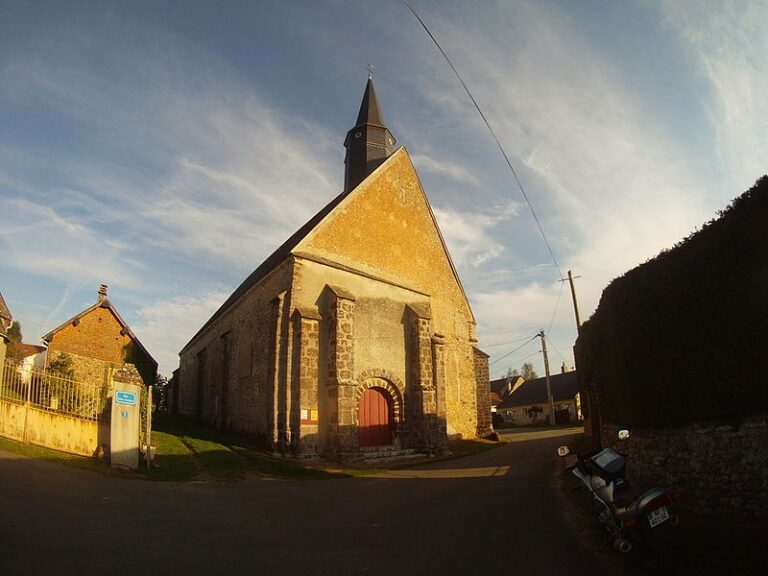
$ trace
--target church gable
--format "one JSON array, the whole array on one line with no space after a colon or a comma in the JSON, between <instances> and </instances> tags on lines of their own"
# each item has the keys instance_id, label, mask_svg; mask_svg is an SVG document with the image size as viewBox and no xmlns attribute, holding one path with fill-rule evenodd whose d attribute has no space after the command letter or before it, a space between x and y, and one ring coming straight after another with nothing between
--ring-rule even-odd
<instances>
[{"instance_id":1,"label":"church gable","mask_svg":"<svg viewBox=\"0 0 768 576\"><path fill-rule=\"evenodd\" d=\"M463 310L468 319L472 320L471 311L437 225L411 161L405 149L401 148L358 186L293 249L294 254L337 264L432 296L439 292Z\"/></svg>"}]
</instances>

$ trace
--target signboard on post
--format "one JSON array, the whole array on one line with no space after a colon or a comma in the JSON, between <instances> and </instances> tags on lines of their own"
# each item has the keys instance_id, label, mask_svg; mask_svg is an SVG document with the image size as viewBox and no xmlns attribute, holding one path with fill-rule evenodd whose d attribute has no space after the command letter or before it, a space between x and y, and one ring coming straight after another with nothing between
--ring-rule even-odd
<instances>
[{"instance_id":1,"label":"signboard on post","mask_svg":"<svg viewBox=\"0 0 768 576\"><path fill-rule=\"evenodd\" d=\"M135 393L123 390L116 390L115 395L115 400L118 404L122 404L131 406L135 406L137 402L137 397Z\"/></svg>"},{"instance_id":2,"label":"signboard on post","mask_svg":"<svg viewBox=\"0 0 768 576\"><path fill-rule=\"evenodd\" d=\"M141 388L138 384L116 381L112 405L110 443L110 457L112 466L136 469L139 465L140 397Z\"/></svg>"}]
</instances>

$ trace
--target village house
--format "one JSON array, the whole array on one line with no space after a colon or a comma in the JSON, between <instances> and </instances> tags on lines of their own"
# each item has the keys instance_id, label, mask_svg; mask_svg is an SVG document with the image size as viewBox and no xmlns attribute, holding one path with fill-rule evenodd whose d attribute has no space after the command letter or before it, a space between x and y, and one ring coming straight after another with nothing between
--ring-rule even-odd
<instances>
[{"instance_id":1,"label":"village house","mask_svg":"<svg viewBox=\"0 0 768 576\"><path fill-rule=\"evenodd\" d=\"M490 381L489 385L492 395L495 394L499 399L498 404L509 398L510 395L526 381L521 375L508 375L506 377Z\"/></svg>"},{"instance_id":2,"label":"village house","mask_svg":"<svg viewBox=\"0 0 768 576\"><path fill-rule=\"evenodd\" d=\"M477 347L475 318L407 150L394 147L396 141L384 124L372 82L369 78L355 126L346 134L345 188L258 267L224 303L180 352L176 410L210 425L256 434L268 447L303 457L319 455L343 458L364 450L401 449L438 452L444 449L448 436L481 437L491 432L487 355Z\"/></svg>"},{"instance_id":3,"label":"village house","mask_svg":"<svg viewBox=\"0 0 768 576\"><path fill-rule=\"evenodd\" d=\"M74 379L81 382L102 385L109 380L109 371L118 369L127 364L134 366L140 374L144 384L149 386L154 383L157 371L157 363L134 334L107 297L107 286L103 284L99 287L97 302L81 312L47 334L43 338L48 348L48 365L64 353L71 357Z\"/></svg>"},{"instance_id":4,"label":"village house","mask_svg":"<svg viewBox=\"0 0 768 576\"><path fill-rule=\"evenodd\" d=\"M496 410L501 422L506 424L523 425L540 425L550 422L549 413L549 406L546 387L546 377L529 380L524 380L503 402L498 405ZM555 424L575 423L582 419L577 374L576 370L550 375L550 385L555 411Z\"/></svg>"},{"instance_id":5,"label":"village house","mask_svg":"<svg viewBox=\"0 0 768 576\"><path fill-rule=\"evenodd\" d=\"M525 381L523 377L519 375L507 375L506 377L490 381L491 409L492 421L493 427L504 423L503 418L498 412L498 406L504 402L511 394L515 390Z\"/></svg>"},{"instance_id":6,"label":"village house","mask_svg":"<svg viewBox=\"0 0 768 576\"><path fill-rule=\"evenodd\" d=\"M9 342L8 349L13 351L16 358L18 358L18 364L15 369L21 376L23 382L29 382L33 371L44 369L46 360L46 348L42 346L18 342Z\"/></svg>"}]
</instances>

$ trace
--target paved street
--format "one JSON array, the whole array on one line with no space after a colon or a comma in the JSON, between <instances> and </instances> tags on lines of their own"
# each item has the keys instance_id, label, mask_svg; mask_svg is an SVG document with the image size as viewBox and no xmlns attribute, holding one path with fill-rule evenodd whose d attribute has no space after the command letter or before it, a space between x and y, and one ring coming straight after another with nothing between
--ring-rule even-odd
<instances>
[{"instance_id":1,"label":"paved street","mask_svg":"<svg viewBox=\"0 0 768 576\"><path fill-rule=\"evenodd\" d=\"M459 574L570 575L595 574L596 561L565 526L552 482L557 466L556 446L569 442L570 436L518 435L509 445L471 457L439 463L413 471L397 471L373 478L314 481L273 481L257 480L225 484L179 484L117 479L86 471L0 454L0 574L301 574Z\"/></svg>"}]
</instances>

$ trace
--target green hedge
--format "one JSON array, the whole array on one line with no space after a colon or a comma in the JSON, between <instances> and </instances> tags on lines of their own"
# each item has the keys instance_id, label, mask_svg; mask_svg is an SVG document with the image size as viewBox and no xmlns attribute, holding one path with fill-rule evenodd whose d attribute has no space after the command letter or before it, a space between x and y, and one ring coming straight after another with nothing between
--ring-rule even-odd
<instances>
[{"instance_id":1,"label":"green hedge","mask_svg":"<svg viewBox=\"0 0 768 576\"><path fill-rule=\"evenodd\" d=\"M605 289L595 314L584 325L576 349L581 383L594 382L599 392L604 421L628 426L657 427L694 421L726 419L768 409L768 263L768 176L764 176L748 191L738 198L714 220L671 249L616 279Z\"/></svg>"}]
</instances>

